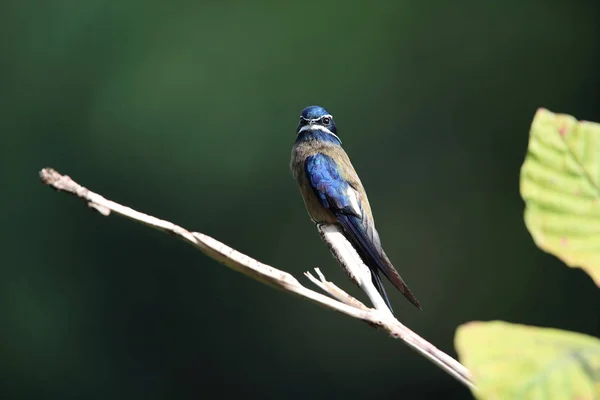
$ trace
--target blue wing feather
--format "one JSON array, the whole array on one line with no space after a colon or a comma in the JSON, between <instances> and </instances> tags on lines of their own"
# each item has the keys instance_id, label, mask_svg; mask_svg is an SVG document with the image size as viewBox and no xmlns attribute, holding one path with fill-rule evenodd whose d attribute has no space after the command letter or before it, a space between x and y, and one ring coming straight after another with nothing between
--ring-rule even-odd
<instances>
[{"instance_id":1,"label":"blue wing feather","mask_svg":"<svg viewBox=\"0 0 600 400\"><path fill-rule=\"evenodd\" d=\"M334 160L330 157L321 153L318 153L306 158L305 167L308 180L322 206L334 212L342 212L360 217L352 208L352 199L349 198L348 190L350 186L346 180L342 177L338 167Z\"/></svg>"},{"instance_id":2,"label":"blue wing feather","mask_svg":"<svg viewBox=\"0 0 600 400\"><path fill-rule=\"evenodd\" d=\"M305 162L305 171L309 183L322 206L333 213L367 266L372 270L372 281L392 311L391 305L384 287L379 276L379 270L416 306L420 309L419 303L388 260L380 246L377 236L370 220L362 212L360 216L352 206L354 200L350 198L350 185L343 177L336 162L330 157L321 153L308 156Z\"/></svg>"},{"instance_id":3,"label":"blue wing feather","mask_svg":"<svg viewBox=\"0 0 600 400\"><path fill-rule=\"evenodd\" d=\"M377 250L367 234L361 216L356 214L352 207L352 201L349 197L348 190L350 186L340 173L338 166L332 158L321 153L307 157L305 167L308 180L322 206L333 212L353 243L355 247L367 265L372 265L368 260L377 260ZM376 269L371 267L372 275L372 281L390 309L393 310L387 294Z\"/></svg>"}]
</instances>

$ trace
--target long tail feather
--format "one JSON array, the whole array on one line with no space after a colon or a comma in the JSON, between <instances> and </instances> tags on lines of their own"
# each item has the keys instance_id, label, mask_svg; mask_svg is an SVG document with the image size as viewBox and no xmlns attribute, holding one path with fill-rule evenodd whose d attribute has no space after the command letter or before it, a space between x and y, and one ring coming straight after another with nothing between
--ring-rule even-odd
<instances>
[{"instance_id":1,"label":"long tail feather","mask_svg":"<svg viewBox=\"0 0 600 400\"><path fill-rule=\"evenodd\" d=\"M421 306L419 302L403 280L381 248L377 248L373 242L368 236L365 231L361 220L355 216L339 213L336 217L348 235L348 239L354 244L364 260L366 265L371 269L373 277L376 275L377 271L381 271L392 284L414 305L420 310ZM378 288L381 295L385 298L388 303L387 294ZM383 288L380 278L379 280L380 287Z\"/></svg>"},{"instance_id":2,"label":"long tail feather","mask_svg":"<svg viewBox=\"0 0 600 400\"><path fill-rule=\"evenodd\" d=\"M389 299L380 276L377 270L374 270L370 268L372 277L372 281L377 290L380 294L381 295L390 311L394 314L394 311L391 305L391 303Z\"/></svg>"}]
</instances>

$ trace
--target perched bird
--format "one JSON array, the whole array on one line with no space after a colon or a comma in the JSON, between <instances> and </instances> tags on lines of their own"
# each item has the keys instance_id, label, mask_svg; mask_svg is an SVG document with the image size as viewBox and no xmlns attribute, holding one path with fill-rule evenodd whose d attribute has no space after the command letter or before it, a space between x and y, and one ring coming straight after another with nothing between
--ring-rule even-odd
<instances>
[{"instance_id":1,"label":"perched bird","mask_svg":"<svg viewBox=\"0 0 600 400\"><path fill-rule=\"evenodd\" d=\"M370 270L372 282L392 312L392 307L380 277L380 272L413 304L421 310L420 304L398 273L383 250L364 188L357 174L341 144L333 118L325 109L319 106L309 106L302 111L297 129L297 137L292 150L290 168L299 186L308 214L316 224L336 224L341 227L343 234L352 245Z\"/></svg>"}]
</instances>

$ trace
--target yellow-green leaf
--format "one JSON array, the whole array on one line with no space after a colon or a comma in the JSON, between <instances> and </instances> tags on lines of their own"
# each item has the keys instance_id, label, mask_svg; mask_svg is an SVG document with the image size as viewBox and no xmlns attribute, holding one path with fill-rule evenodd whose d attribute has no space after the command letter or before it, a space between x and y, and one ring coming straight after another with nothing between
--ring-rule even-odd
<instances>
[{"instance_id":1,"label":"yellow-green leaf","mask_svg":"<svg viewBox=\"0 0 600 400\"><path fill-rule=\"evenodd\" d=\"M526 203L525 222L536 244L542 249L558 257L571 267L579 267L585 270L600 287L600 124L577 120L571 116L563 114L556 114L544 109L539 109L534 118L531 128L527 155L521 171L521 194Z\"/></svg>"},{"instance_id":2,"label":"yellow-green leaf","mask_svg":"<svg viewBox=\"0 0 600 400\"><path fill-rule=\"evenodd\" d=\"M455 337L455 344L460 360L472 373L477 389L473 394L480 399L550 399L555 400L564 399L577 400L600 399L600 339L573 332L493 321L494 322L471 322L458 327Z\"/></svg>"}]
</instances>

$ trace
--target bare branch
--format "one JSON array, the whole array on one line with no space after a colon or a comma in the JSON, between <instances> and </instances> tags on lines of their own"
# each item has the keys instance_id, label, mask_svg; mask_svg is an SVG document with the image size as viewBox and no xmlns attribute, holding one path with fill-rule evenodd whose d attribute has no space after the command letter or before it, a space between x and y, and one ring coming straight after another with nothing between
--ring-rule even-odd
<instances>
[{"instance_id":1,"label":"bare branch","mask_svg":"<svg viewBox=\"0 0 600 400\"><path fill-rule=\"evenodd\" d=\"M384 300L373 284L370 270L364 263L354 247L348 240L337 225L331 224L318 224L317 228L322 239L327 245L334 256L348 275L350 279L354 282L365 292L376 309L393 317L391 312Z\"/></svg>"},{"instance_id":2,"label":"bare branch","mask_svg":"<svg viewBox=\"0 0 600 400\"><path fill-rule=\"evenodd\" d=\"M196 247L210 257L235 270L276 288L292 293L325 307L368 323L385 331L393 337L400 339L469 388L475 389L470 372L456 360L444 353L399 322L386 307L378 309L371 309L336 286L326 280L320 270L316 269L319 280L308 273L304 273L310 280L334 298L326 296L305 287L290 274L260 262L228 246L209 236L196 232L191 232L177 225L134 210L109 200L89 190L72 180L69 176L63 175L50 168L45 168L39 172L42 182L59 191L64 191L82 199L90 206L106 217L112 212L138 222L174 235ZM363 276L350 276L362 287L361 282L371 282ZM360 267L348 269L349 273L362 275ZM335 240L336 232L319 229L322 235L333 235ZM336 255L336 259L343 258L347 264L354 262L345 255ZM378 305L379 299L373 299L370 294L371 301Z\"/></svg>"}]
</instances>

